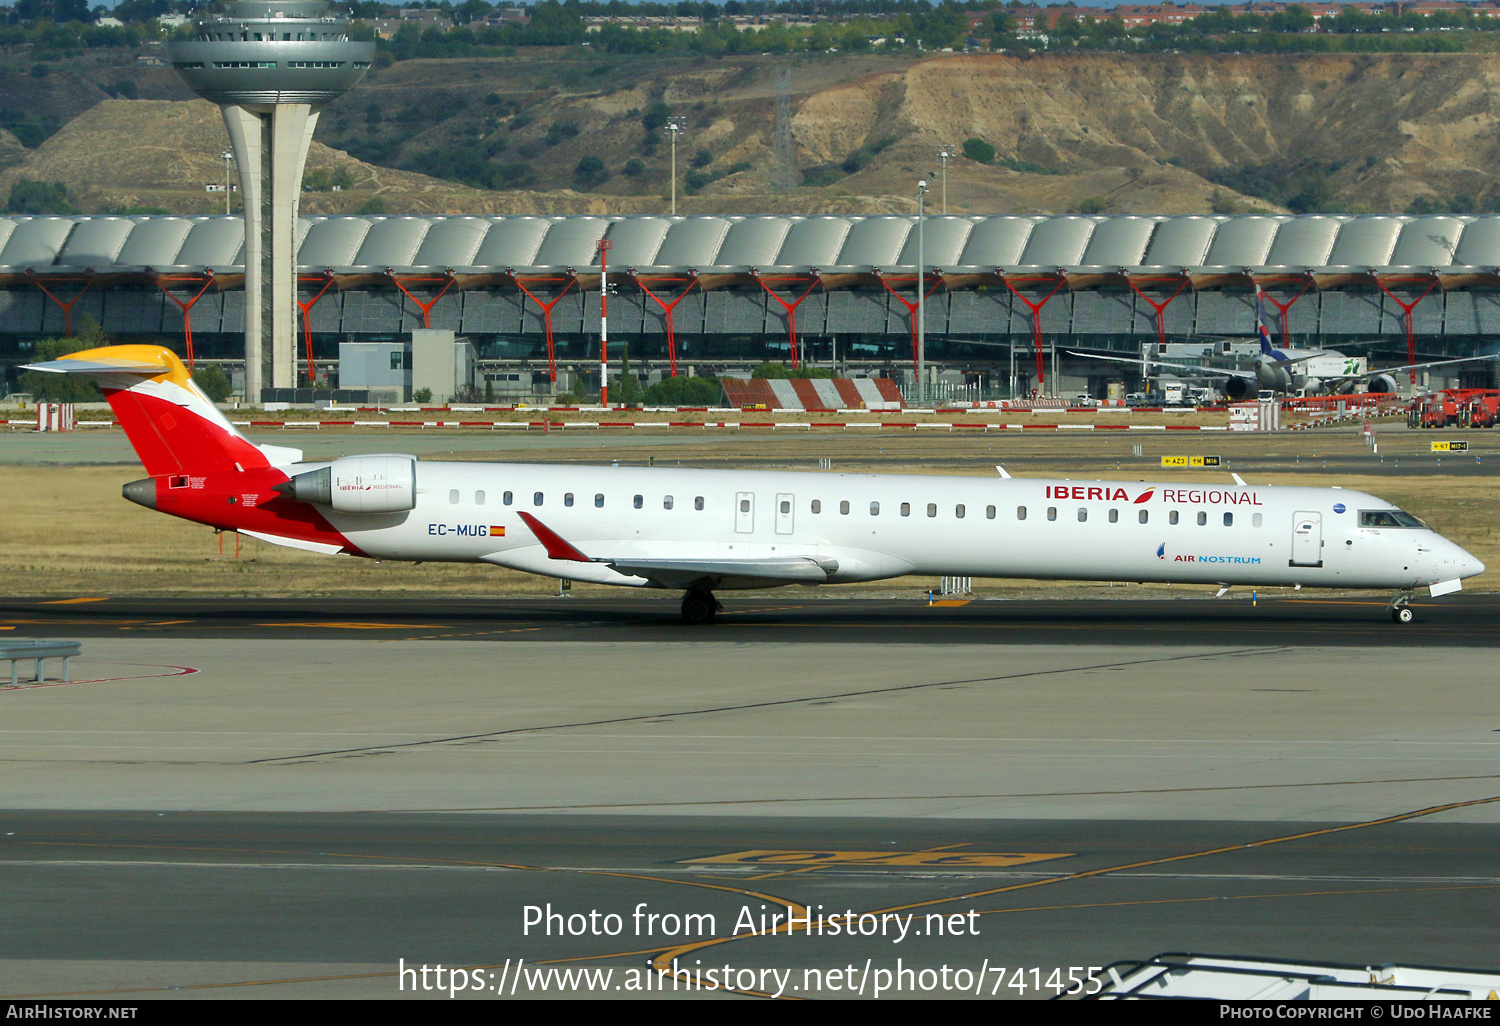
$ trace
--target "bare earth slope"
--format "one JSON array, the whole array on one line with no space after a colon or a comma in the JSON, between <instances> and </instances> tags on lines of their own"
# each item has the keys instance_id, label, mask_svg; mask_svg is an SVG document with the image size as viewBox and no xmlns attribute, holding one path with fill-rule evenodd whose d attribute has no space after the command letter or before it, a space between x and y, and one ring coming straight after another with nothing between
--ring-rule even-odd
<instances>
[{"instance_id":1,"label":"bare earth slope","mask_svg":"<svg viewBox=\"0 0 1500 1026\"><path fill-rule=\"evenodd\" d=\"M356 183L349 191L305 194L306 212L348 212L379 196L391 213L642 213L663 211L669 147L649 140L640 115L660 99L688 121L679 152L679 177L697 156L702 174L719 176L693 196L679 188L679 212L903 212L911 210L915 180L932 172L936 148L979 136L994 146L1000 159L991 166L960 159L948 169L951 212L1199 213L1281 209L1270 199L1244 195L1209 180L1255 167L1316 178L1325 191L1325 210L1401 211L1419 196L1500 198L1499 58L1480 54L1280 57L1099 54L1025 59L1004 56L635 58L524 53L514 58L402 62L379 72L324 113L308 169L345 167ZM203 186L223 179L220 153L227 143L216 109L202 102L104 100L85 110L33 151L0 137L0 194L22 178L65 182L83 210L146 204L183 212L211 211L220 203ZM792 128L800 170L827 183L777 195L770 188L777 78L784 67L792 74ZM432 175L454 175L478 184L474 169L501 168L522 188L475 188ZM590 155L603 160L609 180L584 186L573 172Z\"/></svg>"}]
</instances>

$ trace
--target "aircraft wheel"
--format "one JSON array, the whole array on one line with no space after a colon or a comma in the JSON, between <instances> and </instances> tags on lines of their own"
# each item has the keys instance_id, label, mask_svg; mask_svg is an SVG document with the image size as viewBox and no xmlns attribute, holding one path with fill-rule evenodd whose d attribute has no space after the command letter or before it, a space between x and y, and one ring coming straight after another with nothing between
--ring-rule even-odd
<instances>
[{"instance_id":1,"label":"aircraft wheel","mask_svg":"<svg viewBox=\"0 0 1500 1026\"><path fill-rule=\"evenodd\" d=\"M695 591L687 592L682 602L681 613L683 620L690 624L698 625L711 623L714 619L719 605L711 592Z\"/></svg>"},{"instance_id":2,"label":"aircraft wheel","mask_svg":"<svg viewBox=\"0 0 1500 1026\"><path fill-rule=\"evenodd\" d=\"M1415 617L1414 611L1408 606L1403 605L1394 608L1390 611L1393 622L1400 624L1408 624L1414 621Z\"/></svg>"}]
</instances>

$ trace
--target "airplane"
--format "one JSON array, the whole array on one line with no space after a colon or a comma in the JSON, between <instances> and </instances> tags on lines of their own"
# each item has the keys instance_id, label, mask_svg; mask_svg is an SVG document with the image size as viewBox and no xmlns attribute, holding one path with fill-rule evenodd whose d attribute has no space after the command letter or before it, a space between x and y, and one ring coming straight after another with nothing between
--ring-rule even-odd
<instances>
[{"instance_id":1,"label":"airplane","mask_svg":"<svg viewBox=\"0 0 1500 1026\"><path fill-rule=\"evenodd\" d=\"M1418 370L1493 359L1492 356L1460 358L1360 371L1359 359L1333 350L1282 349L1273 346L1265 320L1263 299L1257 286L1257 338L1260 351L1252 358L1250 370L1217 368L1197 365L1152 361L1150 366L1181 370L1195 375L1228 377L1225 390L1230 399L1238 401L1249 398L1257 388L1285 394L1296 393L1306 395L1350 393L1359 381L1367 381L1370 392L1398 392L1397 373L1412 373ZM1076 352L1069 352L1074 356L1140 366L1141 360ZM1313 375L1305 365L1316 360L1329 368ZM1341 361L1343 369L1335 369Z\"/></svg>"},{"instance_id":2,"label":"airplane","mask_svg":"<svg viewBox=\"0 0 1500 1026\"><path fill-rule=\"evenodd\" d=\"M204 396L174 352L156 345L119 345L77 352L27 369L90 376L100 385L149 476L123 485L123 497L152 510L292 548L384 560L484 563L572 581L683 591L682 619L707 624L720 609L715 591L882 580L910 574L1010 578L1396 589L1388 609L1397 624L1413 621L1408 603L1421 586L1435 596L1461 590L1462 580L1484 572L1482 562L1414 517L1373 495L1336 488L1228 485L1039 479L994 478L421 461L412 455L381 453L305 462L299 449L251 442Z\"/></svg>"}]
</instances>

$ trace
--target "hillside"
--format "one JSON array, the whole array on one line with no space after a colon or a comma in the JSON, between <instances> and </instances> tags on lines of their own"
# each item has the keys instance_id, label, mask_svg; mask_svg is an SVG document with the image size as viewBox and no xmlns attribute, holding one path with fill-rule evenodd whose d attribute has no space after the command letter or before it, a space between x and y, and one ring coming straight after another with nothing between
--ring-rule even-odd
<instances>
[{"instance_id":1,"label":"hillside","mask_svg":"<svg viewBox=\"0 0 1500 1026\"><path fill-rule=\"evenodd\" d=\"M663 211L669 151L664 132L645 123L664 104L688 123L679 144L680 212L910 212L915 180L933 170L936 148L977 136L996 148L995 164L958 159L948 167L950 212L1196 213L1286 209L1339 212L1499 208L1500 58L1483 54L1331 55L1296 57L1095 54L1024 59L998 55L631 58L562 51L509 58L401 61L378 72L324 112L308 170L344 168L352 184L346 191L306 193L306 212L349 212L378 197L390 213L642 213ZM20 178L65 182L81 210L151 205L185 213L223 209L202 185L223 180L220 153L227 143L215 107L181 100L162 70L76 66L25 84L31 123L45 123L55 97L64 127L30 150L0 133L0 194ZM808 183L788 194L770 188L778 77L788 68L797 166ZM0 120L15 125L21 114L8 110L12 75L0 77ZM107 91L138 75L138 100L108 99ZM589 156L603 164L592 176L574 173Z\"/></svg>"}]
</instances>

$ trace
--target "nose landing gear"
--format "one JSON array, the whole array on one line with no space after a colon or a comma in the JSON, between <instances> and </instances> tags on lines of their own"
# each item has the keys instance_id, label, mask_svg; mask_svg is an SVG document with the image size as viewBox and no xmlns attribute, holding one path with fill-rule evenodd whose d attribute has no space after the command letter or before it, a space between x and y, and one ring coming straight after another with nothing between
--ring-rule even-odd
<instances>
[{"instance_id":1,"label":"nose landing gear","mask_svg":"<svg viewBox=\"0 0 1500 1026\"><path fill-rule=\"evenodd\" d=\"M684 621L689 624L698 625L711 623L721 606L710 590L694 588L687 591L682 601L681 614Z\"/></svg>"},{"instance_id":2,"label":"nose landing gear","mask_svg":"<svg viewBox=\"0 0 1500 1026\"><path fill-rule=\"evenodd\" d=\"M1408 624L1414 621L1415 614L1408 604L1415 593L1410 589L1405 589L1394 597L1388 607L1393 622L1400 624Z\"/></svg>"}]
</instances>

